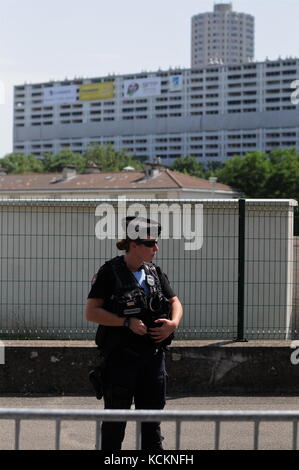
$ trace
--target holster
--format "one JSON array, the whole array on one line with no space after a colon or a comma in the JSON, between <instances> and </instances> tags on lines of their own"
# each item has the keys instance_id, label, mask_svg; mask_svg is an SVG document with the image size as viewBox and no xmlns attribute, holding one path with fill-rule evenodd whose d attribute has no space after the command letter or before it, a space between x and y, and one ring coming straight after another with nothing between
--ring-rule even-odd
<instances>
[{"instance_id":1,"label":"holster","mask_svg":"<svg viewBox=\"0 0 299 470\"><path fill-rule=\"evenodd\" d=\"M105 356L101 354L100 356L99 363L98 365L92 368L89 372L89 379L95 391L96 397L99 400L101 400L103 396L104 392L103 387L103 379L102 375L106 364L106 358Z\"/></svg>"}]
</instances>

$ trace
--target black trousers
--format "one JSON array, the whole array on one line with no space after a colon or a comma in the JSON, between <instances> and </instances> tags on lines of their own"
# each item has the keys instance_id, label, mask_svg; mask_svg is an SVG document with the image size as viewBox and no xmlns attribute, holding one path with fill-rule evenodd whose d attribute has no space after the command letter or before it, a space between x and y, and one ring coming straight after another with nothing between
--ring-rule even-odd
<instances>
[{"instance_id":1,"label":"black trousers","mask_svg":"<svg viewBox=\"0 0 299 470\"><path fill-rule=\"evenodd\" d=\"M126 350L120 350L115 352L108 358L103 375L104 383L104 399L105 409L129 409L134 401L135 405L135 409L163 409L165 405L166 385L165 356L164 351L162 350L148 352L137 356ZM125 434L126 422L103 422L102 427L102 450L120 450ZM141 450L154 451L162 450L162 443L163 437L161 436L160 423L154 422L150 422L141 424Z\"/></svg>"}]
</instances>

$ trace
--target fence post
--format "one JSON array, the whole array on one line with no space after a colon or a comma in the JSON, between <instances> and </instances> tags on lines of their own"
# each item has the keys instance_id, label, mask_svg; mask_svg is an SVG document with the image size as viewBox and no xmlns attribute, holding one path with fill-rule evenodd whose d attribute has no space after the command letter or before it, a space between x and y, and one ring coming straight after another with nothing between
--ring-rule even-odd
<instances>
[{"instance_id":1,"label":"fence post","mask_svg":"<svg viewBox=\"0 0 299 470\"><path fill-rule=\"evenodd\" d=\"M238 318L237 333L237 337L235 341L240 342L245 342L248 340L244 338L244 305L245 295L244 297L245 289L245 232L246 210L246 199L239 199L239 223L238 246Z\"/></svg>"}]
</instances>

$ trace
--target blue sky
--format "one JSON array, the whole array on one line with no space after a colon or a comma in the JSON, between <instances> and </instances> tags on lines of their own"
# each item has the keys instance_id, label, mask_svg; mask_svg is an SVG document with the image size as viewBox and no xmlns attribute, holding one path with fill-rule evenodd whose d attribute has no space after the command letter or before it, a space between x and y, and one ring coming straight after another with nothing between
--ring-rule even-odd
<instances>
[{"instance_id":1,"label":"blue sky","mask_svg":"<svg viewBox=\"0 0 299 470\"><path fill-rule=\"evenodd\" d=\"M147 2L134 0L116 0L112 2L100 0L52 0L48 3L37 0L2 0L0 38L0 81L5 85L5 104L0 105L0 158L12 150L12 94L14 85L26 82L38 82L64 78L100 76L112 73L140 72L146 70L167 69L171 66L190 67L190 50L191 16L198 13L213 10L213 0L152 0ZM298 56L299 40L298 20L299 16L299 0L234 0L233 4L234 10L253 14L256 19L256 60L264 60L267 56L273 60L279 56Z\"/></svg>"}]
</instances>

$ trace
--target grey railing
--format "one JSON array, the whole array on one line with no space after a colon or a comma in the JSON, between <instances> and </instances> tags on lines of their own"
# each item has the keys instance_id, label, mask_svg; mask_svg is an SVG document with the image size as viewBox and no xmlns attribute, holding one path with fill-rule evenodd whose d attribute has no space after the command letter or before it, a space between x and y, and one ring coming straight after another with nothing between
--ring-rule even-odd
<instances>
[{"instance_id":1,"label":"grey railing","mask_svg":"<svg viewBox=\"0 0 299 470\"><path fill-rule=\"evenodd\" d=\"M176 423L175 438L175 446L176 450L180 450L181 438L181 426L182 422L212 422L215 424L214 439L214 450L220 450L221 423L226 422L254 422L253 437L253 450L259 450L260 426L261 422L287 422L292 423L292 449L297 451L299 411L220 411L216 410L212 411L177 411L173 410L169 411L145 410L83 410L65 409L61 410L55 409L30 409L0 408L0 420L15 420L15 450L20 450L21 421L26 420L53 420L56 422L55 443L55 449L59 451L61 443L61 422L66 420L83 421L92 421L96 423L96 434L95 445L97 450L100 450L101 442L101 423L104 421L131 421L136 422L135 447L137 451L141 449L141 423L157 421L162 422L168 421Z\"/></svg>"}]
</instances>

